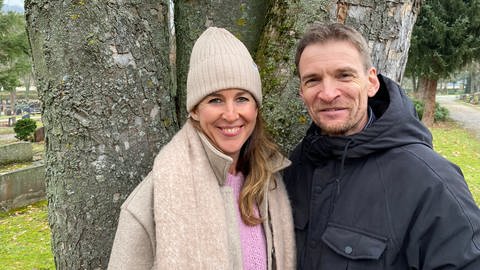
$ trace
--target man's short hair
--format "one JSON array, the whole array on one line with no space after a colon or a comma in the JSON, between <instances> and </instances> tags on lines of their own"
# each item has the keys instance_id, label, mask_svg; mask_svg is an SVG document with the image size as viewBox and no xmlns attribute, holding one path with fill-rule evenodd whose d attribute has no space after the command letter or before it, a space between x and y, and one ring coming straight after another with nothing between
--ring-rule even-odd
<instances>
[{"instance_id":1,"label":"man's short hair","mask_svg":"<svg viewBox=\"0 0 480 270\"><path fill-rule=\"evenodd\" d=\"M295 60L297 75L299 72L299 63L301 55L307 46L313 44L322 44L331 41L345 41L351 43L358 51L362 59L366 71L373 66L367 42L360 32L346 25L338 23L333 23L327 24L315 23L308 29L299 42L296 53Z\"/></svg>"}]
</instances>

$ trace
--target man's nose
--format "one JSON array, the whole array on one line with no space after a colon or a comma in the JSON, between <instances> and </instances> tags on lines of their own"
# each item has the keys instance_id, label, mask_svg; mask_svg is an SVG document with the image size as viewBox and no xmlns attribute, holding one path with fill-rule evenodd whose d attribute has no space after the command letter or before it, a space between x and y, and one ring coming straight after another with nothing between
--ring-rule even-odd
<instances>
[{"instance_id":1,"label":"man's nose","mask_svg":"<svg viewBox=\"0 0 480 270\"><path fill-rule=\"evenodd\" d=\"M333 79L329 79L325 78L322 82L319 90L317 96L320 99L325 102L330 102L337 98L339 95L339 91L337 87L337 83Z\"/></svg>"}]
</instances>

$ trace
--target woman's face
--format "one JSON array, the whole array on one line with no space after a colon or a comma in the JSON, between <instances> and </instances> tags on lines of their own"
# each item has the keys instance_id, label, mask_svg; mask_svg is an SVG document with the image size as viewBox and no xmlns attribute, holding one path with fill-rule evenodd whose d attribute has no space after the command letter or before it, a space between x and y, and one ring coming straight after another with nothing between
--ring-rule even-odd
<instances>
[{"instance_id":1,"label":"woman's face","mask_svg":"<svg viewBox=\"0 0 480 270\"><path fill-rule=\"evenodd\" d=\"M198 121L203 132L219 150L231 157L236 163L241 149L243 145L252 133L255 127L258 110L256 102L252 95L247 91L239 89L226 89L214 93L204 98L191 113L191 117L195 120Z\"/></svg>"}]
</instances>

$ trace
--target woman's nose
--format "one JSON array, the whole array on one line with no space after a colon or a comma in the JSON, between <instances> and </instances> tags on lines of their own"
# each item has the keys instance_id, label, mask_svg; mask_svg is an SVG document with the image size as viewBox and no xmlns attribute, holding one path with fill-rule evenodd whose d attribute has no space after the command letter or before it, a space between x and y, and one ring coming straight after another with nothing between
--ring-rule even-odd
<instances>
[{"instance_id":1,"label":"woman's nose","mask_svg":"<svg viewBox=\"0 0 480 270\"><path fill-rule=\"evenodd\" d=\"M232 102L227 102L225 105L225 109L222 115L222 118L225 120L230 121L234 121L238 119L239 117L238 111L234 103Z\"/></svg>"}]
</instances>

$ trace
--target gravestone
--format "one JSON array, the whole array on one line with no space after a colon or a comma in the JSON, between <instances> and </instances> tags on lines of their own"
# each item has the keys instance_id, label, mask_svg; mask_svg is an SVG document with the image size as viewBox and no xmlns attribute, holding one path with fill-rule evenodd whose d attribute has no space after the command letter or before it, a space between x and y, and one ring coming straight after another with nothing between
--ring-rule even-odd
<instances>
[{"instance_id":1,"label":"gravestone","mask_svg":"<svg viewBox=\"0 0 480 270\"><path fill-rule=\"evenodd\" d=\"M41 127L37 129L34 133L34 142L39 142L44 141L45 136L44 133L44 127Z\"/></svg>"},{"instance_id":2,"label":"gravestone","mask_svg":"<svg viewBox=\"0 0 480 270\"><path fill-rule=\"evenodd\" d=\"M19 162L32 161L33 157L33 148L31 142L17 142L19 143L14 143L0 146L0 165L11 164L9 163Z\"/></svg>"}]
</instances>

